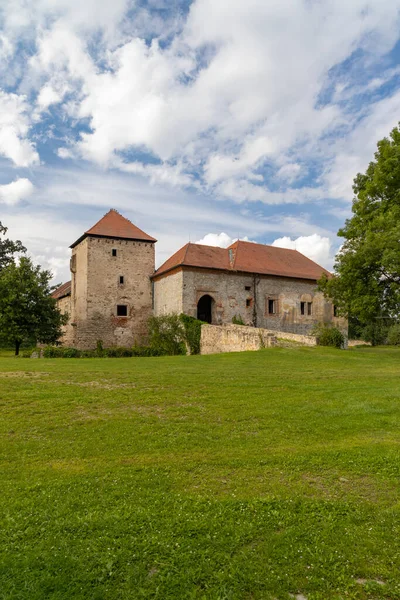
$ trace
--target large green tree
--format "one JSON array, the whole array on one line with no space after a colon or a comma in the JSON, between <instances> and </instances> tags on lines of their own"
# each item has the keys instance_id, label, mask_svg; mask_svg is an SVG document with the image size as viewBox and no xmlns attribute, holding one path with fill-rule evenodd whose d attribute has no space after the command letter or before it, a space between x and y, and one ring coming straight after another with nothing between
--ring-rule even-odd
<instances>
[{"instance_id":1,"label":"large green tree","mask_svg":"<svg viewBox=\"0 0 400 600\"><path fill-rule=\"evenodd\" d=\"M398 126L392 130L389 138L385 138L378 142L378 148L375 154L375 160L370 163L365 173L355 176L353 188L355 195L352 208L353 215L337 233L345 240L336 259L333 278L328 280L324 277L320 282L320 287L334 302L341 314L349 316L362 325L376 326L398 316L400 311L400 131Z\"/></svg>"},{"instance_id":2,"label":"large green tree","mask_svg":"<svg viewBox=\"0 0 400 600\"><path fill-rule=\"evenodd\" d=\"M2 341L14 345L16 355L18 355L21 344L25 342L32 343L53 343L61 336L61 327L66 321L66 317L57 309L56 302L51 296L52 289L50 285L51 275L49 271L43 270L38 266L34 266L29 258L23 256L18 263L12 262L2 269L0 277L0 334Z\"/></svg>"},{"instance_id":3,"label":"large green tree","mask_svg":"<svg viewBox=\"0 0 400 600\"><path fill-rule=\"evenodd\" d=\"M14 261L14 255L20 253L26 252L26 249L19 240L15 241L9 239L4 237L7 232L7 227L3 226L0 221L0 274L2 269Z\"/></svg>"}]
</instances>

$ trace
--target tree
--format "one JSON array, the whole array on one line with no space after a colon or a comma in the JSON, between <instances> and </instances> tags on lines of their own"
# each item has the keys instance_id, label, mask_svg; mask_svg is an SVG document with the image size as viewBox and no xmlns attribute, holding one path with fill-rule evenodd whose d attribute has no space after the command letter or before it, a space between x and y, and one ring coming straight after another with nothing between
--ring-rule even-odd
<instances>
[{"instance_id":1,"label":"tree","mask_svg":"<svg viewBox=\"0 0 400 600\"><path fill-rule=\"evenodd\" d=\"M346 240L336 258L333 278L322 277L318 286L335 304L339 313L354 319L362 326L369 326L379 330L391 319L398 317L400 305L400 131L397 127L392 130L389 138L385 138L378 142L374 160L369 165L365 173L355 176L353 188L355 195L352 208L353 215L337 233Z\"/></svg>"},{"instance_id":2,"label":"tree","mask_svg":"<svg viewBox=\"0 0 400 600\"><path fill-rule=\"evenodd\" d=\"M2 340L15 346L15 354L18 355L20 346L23 342L34 343L54 343L61 336L61 326L67 322L67 315L62 315L57 308L55 299L51 297L52 288L49 283L51 279L51 273L33 265L30 259L26 257L21 257L18 263L12 262L2 270L0 278L0 335Z\"/></svg>"},{"instance_id":3,"label":"tree","mask_svg":"<svg viewBox=\"0 0 400 600\"><path fill-rule=\"evenodd\" d=\"M14 261L14 255L18 253L22 253L26 252L26 249L19 240L15 241L15 242L9 239L1 239L7 232L7 228L0 223L0 272L12 262Z\"/></svg>"}]
</instances>

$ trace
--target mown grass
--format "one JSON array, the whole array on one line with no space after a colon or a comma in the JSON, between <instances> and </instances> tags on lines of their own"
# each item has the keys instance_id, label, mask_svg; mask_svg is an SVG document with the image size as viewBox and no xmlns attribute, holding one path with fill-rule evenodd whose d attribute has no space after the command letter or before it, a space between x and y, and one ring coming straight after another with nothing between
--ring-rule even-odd
<instances>
[{"instance_id":1,"label":"mown grass","mask_svg":"<svg viewBox=\"0 0 400 600\"><path fill-rule=\"evenodd\" d=\"M253 353L207 356L151 358L31 360L0 356L0 599L210 599L286 599L300 594L311 599L400 599L400 507L399 500L400 350L384 348L359 348L348 352L321 348L275 348Z\"/></svg>"}]
</instances>

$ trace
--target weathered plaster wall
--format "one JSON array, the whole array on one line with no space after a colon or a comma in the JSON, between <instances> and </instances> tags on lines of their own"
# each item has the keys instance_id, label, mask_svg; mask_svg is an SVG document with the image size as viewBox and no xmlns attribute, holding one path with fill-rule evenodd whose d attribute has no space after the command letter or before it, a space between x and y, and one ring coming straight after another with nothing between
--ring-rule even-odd
<instances>
[{"instance_id":1,"label":"weathered plaster wall","mask_svg":"<svg viewBox=\"0 0 400 600\"><path fill-rule=\"evenodd\" d=\"M71 296L69 295L57 300L57 306L61 313L63 314L67 313L69 316L69 320L67 324L62 327L62 336L60 340L61 343L66 346L69 346L73 344L74 330L71 324Z\"/></svg>"},{"instance_id":2,"label":"weathered plaster wall","mask_svg":"<svg viewBox=\"0 0 400 600\"><path fill-rule=\"evenodd\" d=\"M313 336L309 336L283 332L273 331L261 328L229 324L225 324L220 326L210 325L202 325L201 334L201 354L213 354L227 352L255 351L265 347L269 347L279 345L279 338L297 342L297 343L308 346L316 346L316 338Z\"/></svg>"},{"instance_id":3,"label":"weathered plaster wall","mask_svg":"<svg viewBox=\"0 0 400 600\"><path fill-rule=\"evenodd\" d=\"M175 313L175 314L179 314L183 312L183 275L182 271L179 271L163 277L154 282L154 315L156 316Z\"/></svg>"},{"instance_id":4,"label":"weathered plaster wall","mask_svg":"<svg viewBox=\"0 0 400 600\"><path fill-rule=\"evenodd\" d=\"M317 292L315 282L304 280L270 276L260 276L254 277L246 274L218 272L204 269L188 269L183 271L183 312L193 316L197 316L197 303L203 295L208 294L213 298L212 321L215 324L232 323L232 319L236 316L241 318L245 324L251 324L271 330L291 332L305 335L310 334L314 325L319 322L330 323L339 327L342 331L347 332L347 323L345 319L333 317L333 305L326 301L322 293ZM312 315L301 315L301 302L312 303ZM276 314L268 314L268 299L276 300Z\"/></svg>"},{"instance_id":5,"label":"weathered plaster wall","mask_svg":"<svg viewBox=\"0 0 400 600\"><path fill-rule=\"evenodd\" d=\"M269 347L275 345L275 339L274 334L264 329L230 324L220 326L208 325L202 325L201 334L201 354L213 354L227 352L256 351L264 347Z\"/></svg>"},{"instance_id":6,"label":"weathered plaster wall","mask_svg":"<svg viewBox=\"0 0 400 600\"><path fill-rule=\"evenodd\" d=\"M154 244L148 242L88 237L75 248L76 272L72 279L73 325L75 332L73 345L78 348L94 348L98 340L102 341L104 346L120 345L127 346L142 342L147 334L147 322L152 313L152 293L150 277L154 271ZM117 305L127 305L127 316L117 316ZM124 277L124 283L119 283L120 275ZM113 248L117 251L117 256L112 255Z\"/></svg>"}]
</instances>

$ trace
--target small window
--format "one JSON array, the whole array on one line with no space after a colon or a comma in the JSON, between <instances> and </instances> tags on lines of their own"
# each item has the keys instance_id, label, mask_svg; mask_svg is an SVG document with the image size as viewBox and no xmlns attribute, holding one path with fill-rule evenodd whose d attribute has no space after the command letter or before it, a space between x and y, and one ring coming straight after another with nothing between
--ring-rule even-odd
<instances>
[{"instance_id":1,"label":"small window","mask_svg":"<svg viewBox=\"0 0 400 600\"><path fill-rule=\"evenodd\" d=\"M127 311L127 305L117 305L117 316L123 317L127 316L128 312Z\"/></svg>"},{"instance_id":2,"label":"small window","mask_svg":"<svg viewBox=\"0 0 400 600\"><path fill-rule=\"evenodd\" d=\"M336 317L338 316L337 306L335 304L333 307L333 316Z\"/></svg>"},{"instance_id":3,"label":"small window","mask_svg":"<svg viewBox=\"0 0 400 600\"><path fill-rule=\"evenodd\" d=\"M119 276L119 284L124 284L124 276Z\"/></svg>"},{"instance_id":4,"label":"small window","mask_svg":"<svg viewBox=\"0 0 400 600\"><path fill-rule=\"evenodd\" d=\"M115 257L117 256L117 249L112 249L112 256Z\"/></svg>"},{"instance_id":5,"label":"small window","mask_svg":"<svg viewBox=\"0 0 400 600\"><path fill-rule=\"evenodd\" d=\"M301 315L305 315L306 313L306 302L302 302L300 303Z\"/></svg>"},{"instance_id":6,"label":"small window","mask_svg":"<svg viewBox=\"0 0 400 600\"><path fill-rule=\"evenodd\" d=\"M308 316L311 316L312 314L312 302L308 302L307 305L307 312Z\"/></svg>"},{"instance_id":7,"label":"small window","mask_svg":"<svg viewBox=\"0 0 400 600\"><path fill-rule=\"evenodd\" d=\"M245 286L245 291L250 291L251 290L251 286Z\"/></svg>"},{"instance_id":8,"label":"small window","mask_svg":"<svg viewBox=\"0 0 400 600\"><path fill-rule=\"evenodd\" d=\"M272 299L269 299L268 302L268 314L276 314L276 300Z\"/></svg>"},{"instance_id":9,"label":"small window","mask_svg":"<svg viewBox=\"0 0 400 600\"><path fill-rule=\"evenodd\" d=\"M247 299L246 300L246 307L251 307L252 305L252 300L253 299L249 298Z\"/></svg>"}]
</instances>

